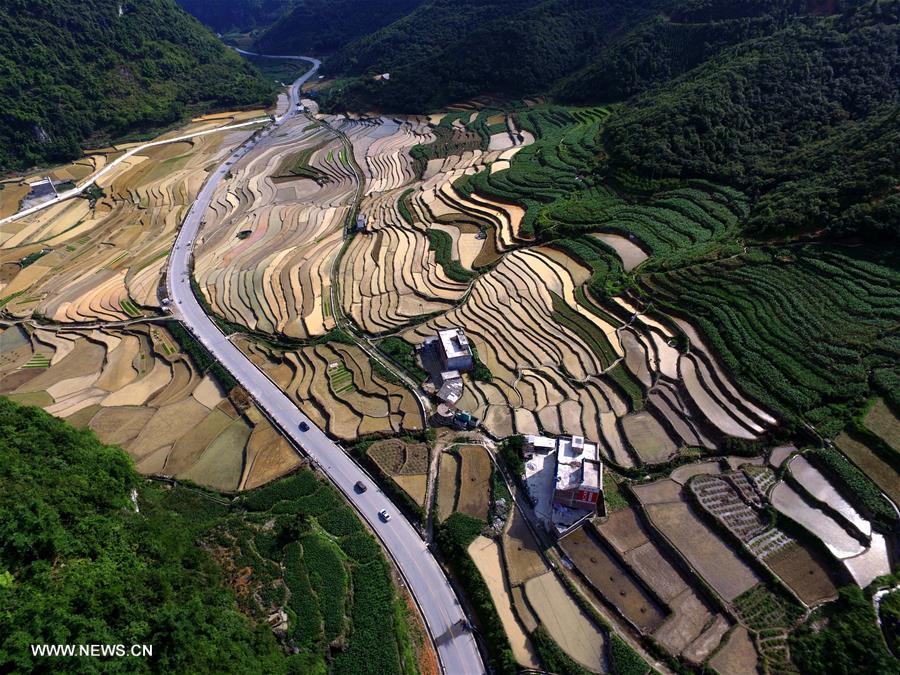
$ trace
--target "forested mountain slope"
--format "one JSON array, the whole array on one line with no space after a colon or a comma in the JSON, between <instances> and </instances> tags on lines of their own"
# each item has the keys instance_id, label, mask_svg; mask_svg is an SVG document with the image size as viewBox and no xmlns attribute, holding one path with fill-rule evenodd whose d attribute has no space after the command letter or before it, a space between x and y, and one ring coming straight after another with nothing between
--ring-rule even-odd
<instances>
[{"instance_id":1,"label":"forested mountain slope","mask_svg":"<svg viewBox=\"0 0 900 675\"><path fill-rule=\"evenodd\" d=\"M291 8L278 18L259 35L256 42L258 50L265 53L288 54L321 54L336 50L356 39L390 24L416 8L424 0L293 0L287 3Z\"/></svg>"},{"instance_id":2,"label":"forested mountain slope","mask_svg":"<svg viewBox=\"0 0 900 675\"><path fill-rule=\"evenodd\" d=\"M41 410L0 397L0 605L0 672L100 672L320 674L373 672L396 675L410 670L403 660L412 648L405 603L396 592L383 551L336 489L306 468L236 497L204 491L191 485L150 482L138 476L129 457L119 447L103 445L91 431L79 430ZM94 663L34 657L29 644L153 644L153 656L115 661L98 671Z\"/></svg>"},{"instance_id":3,"label":"forested mountain slope","mask_svg":"<svg viewBox=\"0 0 900 675\"><path fill-rule=\"evenodd\" d=\"M195 543L185 520L162 506L160 491L142 484L123 450L101 444L92 433L77 430L38 409L20 406L0 397L0 601L5 609L0 615L0 670L7 672L37 672L52 669L49 660L32 657L28 644L154 644L153 672L285 672L285 659L268 628L255 626L238 608L235 596L222 585L222 576L212 557Z\"/></svg>"},{"instance_id":4,"label":"forested mountain slope","mask_svg":"<svg viewBox=\"0 0 900 675\"><path fill-rule=\"evenodd\" d=\"M704 62L725 48L755 37L768 35L780 29L799 16L833 13L859 0L843 0L839 2L816 2L812 0L683 0L671 3L650 20L642 23L604 49L582 69L567 76L554 87L552 94L555 99L569 103L602 103L622 100L655 84L664 82Z\"/></svg>"},{"instance_id":5,"label":"forested mountain slope","mask_svg":"<svg viewBox=\"0 0 900 675\"><path fill-rule=\"evenodd\" d=\"M273 23L293 6L295 0L178 0L178 4L206 25L218 32L225 33L233 30L243 32L265 28Z\"/></svg>"},{"instance_id":6,"label":"forested mountain slope","mask_svg":"<svg viewBox=\"0 0 900 675\"><path fill-rule=\"evenodd\" d=\"M63 161L78 156L84 143L98 144L111 137L170 124L194 109L254 105L270 102L273 91L255 69L225 47L206 28L175 5L173 0L8 0L0 13L0 173L23 169L34 164Z\"/></svg>"},{"instance_id":7,"label":"forested mountain slope","mask_svg":"<svg viewBox=\"0 0 900 675\"><path fill-rule=\"evenodd\" d=\"M608 43L666 3L660 0L636 3L625 0L462 0L429 0L402 19L345 47L325 63L328 74L356 76L390 72L390 82L376 82L367 77L344 86L340 106L365 107L373 105L396 111L415 112L486 92L509 97L539 93L564 76L582 67Z\"/></svg>"},{"instance_id":8,"label":"forested mountain slope","mask_svg":"<svg viewBox=\"0 0 900 675\"><path fill-rule=\"evenodd\" d=\"M729 49L675 81L634 98L608 125L604 142L615 164L651 177L702 177L738 186L759 199L750 217L751 230L762 236L795 229L830 229L842 234L859 231L900 234L898 181L900 166L898 103L900 99L900 3L871 3L840 16L793 23L767 37L751 40Z\"/></svg>"}]
</instances>

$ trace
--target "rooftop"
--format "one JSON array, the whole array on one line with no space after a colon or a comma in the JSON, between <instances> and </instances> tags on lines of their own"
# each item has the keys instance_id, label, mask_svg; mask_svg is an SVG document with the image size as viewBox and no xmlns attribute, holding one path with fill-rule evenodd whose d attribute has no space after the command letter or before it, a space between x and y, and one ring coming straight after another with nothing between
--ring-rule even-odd
<instances>
[{"instance_id":1,"label":"rooftop","mask_svg":"<svg viewBox=\"0 0 900 675\"><path fill-rule=\"evenodd\" d=\"M457 328L438 331L438 336L445 354L448 359L470 355L471 351L467 337L462 329Z\"/></svg>"},{"instance_id":2,"label":"rooftop","mask_svg":"<svg viewBox=\"0 0 900 675\"><path fill-rule=\"evenodd\" d=\"M601 479L601 472L599 460L599 449L596 443L586 442L583 437L577 436L558 439L558 453L556 479L556 489L569 489L584 485L599 487Z\"/></svg>"}]
</instances>

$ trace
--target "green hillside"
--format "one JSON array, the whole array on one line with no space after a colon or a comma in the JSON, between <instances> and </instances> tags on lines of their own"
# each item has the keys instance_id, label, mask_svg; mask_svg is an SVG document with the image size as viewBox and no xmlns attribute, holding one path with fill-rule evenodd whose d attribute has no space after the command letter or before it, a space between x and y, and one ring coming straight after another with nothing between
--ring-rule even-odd
<instances>
[{"instance_id":1,"label":"green hillside","mask_svg":"<svg viewBox=\"0 0 900 675\"><path fill-rule=\"evenodd\" d=\"M402 19L347 46L325 62L326 73L334 75L364 76L390 71L390 82L376 82L367 76L346 85L334 104L338 107L365 108L374 105L391 111L419 112L480 94L495 94L506 97L542 93L556 81L583 66L608 43L635 24L650 17L665 2L658 0L637 4L626 0L557 0L429 0Z\"/></svg>"},{"instance_id":2,"label":"green hillside","mask_svg":"<svg viewBox=\"0 0 900 675\"><path fill-rule=\"evenodd\" d=\"M256 39L256 48L263 53L286 54L321 54L331 52L344 46L354 40L393 22L417 7L424 0L292 0L290 9L269 25Z\"/></svg>"},{"instance_id":3,"label":"green hillside","mask_svg":"<svg viewBox=\"0 0 900 675\"><path fill-rule=\"evenodd\" d=\"M615 165L652 177L701 177L734 185L760 198L751 214L751 232L767 236L785 231L829 229L842 234L860 232L900 235L898 180L900 176L900 119L896 105L900 99L900 2L873 3L840 16L794 22L771 35L730 48L665 87L653 89L629 101L605 131L605 144Z\"/></svg>"},{"instance_id":4,"label":"green hillside","mask_svg":"<svg viewBox=\"0 0 900 675\"><path fill-rule=\"evenodd\" d=\"M226 33L232 31L245 32L269 26L290 9L296 0L177 0L179 5L206 25L220 33Z\"/></svg>"},{"instance_id":5,"label":"green hillside","mask_svg":"<svg viewBox=\"0 0 900 675\"><path fill-rule=\"evenodd\" d=\"M825 436L834 437L876 392L896 407L900 398L900 342L900 268L896 244L881 235L878 246L864 245L857 239L839 241L828 231L808 234L808 243L754 239L750 215L770 195L759 198L732 186L696 178L641 176L612 162L603 147L604 130L617 124L617 116L602 108L569 108L541 106L516 111L518 123L538 138L518 153L507 170L480 172L457 182L456 189L526 206L522 230L571 253L594 271L577 301L592 311L606 311L605 297L629 292L635 301L691 320L706 337L723 365L733 374L744 391L776 413L787 431L799 431L805 422L813 425ZM589 235L598 231L619 233L636 239L652 257L626 276L616 255ZM783 182L777 195L798 201L806 191L828 183L828 175ZM878 158L875 146L861 145L859 151ZM872 220L882 228L895 227L897 220ZM898 184L897 174L878 179ZM838 133L833 140L836 148L845 139ZM819 161L827 161L827 155L815 154Z\"/></svg>"},{"instance_id":6,"label":"green hillside","mask_svg":"<svg viewBox=\"0 0 900 675\"><path fill-rule=\"evenodd\" d=\"M274 97L271 88L253 67L228 50L209 31L174 4L174 0L81 0L10 0L0 14L0 173L45 163L65 161L80 155L83 145L99 145L114 137L169 125L195 110L266 104Z\"/></svg>"},{"instance_id":7,"label":"green hillside","mask_svg":"<svg viewBox=\"0 0 900 675\"><path fill-rule=\"evenodd\" d=\"M0 672L317 673L410 672L403 655L410 653L405 604L395 594L386 560L377 543L335 489L306 469L234 499L186 486L172 486L146 481L136 474L130 459L120 448L102 445L92 432L78 430L36 408L20 406L0 396L0 607ZM29 644L153 644L152 658L78 659L33 658ZM277 638L267 620L283 609L287 625Z\"/></svg>"}]
</instances>

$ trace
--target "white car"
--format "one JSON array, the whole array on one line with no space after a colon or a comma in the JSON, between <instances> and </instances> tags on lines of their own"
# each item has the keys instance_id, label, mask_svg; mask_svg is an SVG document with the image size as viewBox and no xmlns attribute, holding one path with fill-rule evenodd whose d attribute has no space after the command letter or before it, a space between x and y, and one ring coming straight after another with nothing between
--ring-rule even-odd
<instances>
[{"instance_id":1,"label":"white car","mask_svg":"<svg viewBox=\"0 0 900 675\"><path fill-rule=\"evenodd\" d=\"M391 517L391 516L386 509L383 509L378 512L379 517L382 521L386 523L390 521Z\"/></svg>"}]
</instances>

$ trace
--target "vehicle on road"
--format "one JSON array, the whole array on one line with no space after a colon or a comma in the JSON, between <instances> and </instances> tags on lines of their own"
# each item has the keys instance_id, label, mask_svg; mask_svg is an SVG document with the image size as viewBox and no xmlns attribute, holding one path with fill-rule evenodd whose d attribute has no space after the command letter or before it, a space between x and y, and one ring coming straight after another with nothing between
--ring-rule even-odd
<instances>
[{"instance_id":1,"label":"vehicle on road","mask_svg":"<svg viewBox=\"0 0 900 675\"><path fill-rule=\"evenodd\" d=\"M382 521L386 523L390 521L391 520L391 516L386 509L383 509L378 512L379 517Z\"/></svg>"},{"instance_id":2,"label":"vehicle on road","mask_svg":"<svg viewBox=\"0 0 900 675\"><path fill-rule=\"evenodd\" d=\"M299 425L299 429L303 432L307 432L310 428L307 422L303 421L301 421Z\"/></svg>"},{"instance_id":3,"label":"vehicle on road","mask_svg":"<svg viewBox=\"0 0 900 675\"><path fill-rule=\"evenodd\" d=\"M362 493L367 491L367 486L361 481L357 481L354 486L355 491L358 493Z\"/></svg>"}]
</instances>

